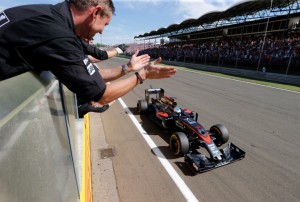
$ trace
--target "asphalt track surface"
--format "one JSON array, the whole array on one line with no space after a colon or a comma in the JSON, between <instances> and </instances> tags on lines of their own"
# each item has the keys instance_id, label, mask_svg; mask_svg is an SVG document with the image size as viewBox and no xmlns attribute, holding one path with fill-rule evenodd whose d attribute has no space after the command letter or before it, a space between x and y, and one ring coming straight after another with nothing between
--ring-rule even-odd
<instances>
[{"instance_id":1,"label":"asphalt track surface","mask_svg":"<svg viewBox=\"0 0 300 202\"><path fill-rule=\"evenodd\" d=\"M300 201L300 131L300 93L282 90L219 77L211 76L201 72L178 70L177 74L170 79L158 80L146 80L144 84L136 87L133 91L121 98L138 121L194 195L200 201L247 201L251 202L258 201ZM229 130L230 136L229 141L235 144L246 152L246 157L240 161L205 173L195 175L185 163L182 157L178 158L171 153L168 147L169 136L146 117L142 115L137 114L136 109L137 100L144 99L144 90L151 85L155 88L165 88L165 95L177 97L178 106L199 112L199 122L208 130L213 124L221 123ZM188 201L175 184L154 153L139 132L120 103L116 101L109 110L101 115L107 143L115 149L116 153L112 158L119 197L121 201ZM108 67L126 63L128 60L120 58L116 58L100 63L99 67Z\"/></svg>"}]
</instances>

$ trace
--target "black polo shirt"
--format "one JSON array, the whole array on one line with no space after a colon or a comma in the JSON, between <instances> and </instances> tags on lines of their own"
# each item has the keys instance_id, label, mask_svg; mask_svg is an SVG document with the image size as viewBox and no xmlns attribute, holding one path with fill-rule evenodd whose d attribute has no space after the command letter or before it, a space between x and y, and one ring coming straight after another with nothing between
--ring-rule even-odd
<instances>
[{"instance_id":1,"label":"black polo shirt","mask_svg":"<svg viewBox=\"0 0 300 202\"><path fill-rule=\"evenodd\" d=\"M104 60L108 59L108 55L106 51L101 50L98 48L94 46L89 45L87 42L82 41L84 47L84 51L95 58L100 60Z\"/></svg>"},{"instance_id":2,"label":"black polo shirt","mask_svg":"<svg viewBox=\"0 0 300 202\"><path fill-rule=\"evenodd\" d=\"M28 71L36 70L38 71L49 70L66 86L80 97L84 101L98 101L104 93L106 86L104 81L94 65L89 62L86 55L90 54L86 45L75 35L73 22L68 1L53 5L48 5L44 4L34 5L28 5L11 8L0 12L0 81Z\"/></svg>"}]
</instances>

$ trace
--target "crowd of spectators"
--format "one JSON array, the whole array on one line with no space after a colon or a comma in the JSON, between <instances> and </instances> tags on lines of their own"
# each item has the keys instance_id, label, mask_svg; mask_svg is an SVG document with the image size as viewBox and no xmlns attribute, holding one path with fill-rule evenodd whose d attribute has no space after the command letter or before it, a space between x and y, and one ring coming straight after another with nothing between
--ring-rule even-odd
<instances>
[{"instance_id":1,"label":"crowd of spectators","mask_svg":"<svg viewBox=\"0 0 300 202\"><path fill-rule=\"evenodd\" d=\"M261 69L262 67L266 67L268 71L283 73L287 73L287 69L291 74L300 74L300 34L299 33L291 33L286 36L282 33L278 34L273 34L253 36L223 37L219 38L180 43L170 43L158 46L148 46L141 51L141 54L148 53L152 58L156 58L160 56L165 60L213 65L238 68L253 69Z\"/></svg>"}]
</instances>

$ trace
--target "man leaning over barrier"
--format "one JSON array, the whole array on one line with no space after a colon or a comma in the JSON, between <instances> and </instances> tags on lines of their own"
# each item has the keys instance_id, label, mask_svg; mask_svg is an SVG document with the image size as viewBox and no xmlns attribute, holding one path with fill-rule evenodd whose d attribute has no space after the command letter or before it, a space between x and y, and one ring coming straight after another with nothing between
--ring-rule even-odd
<instances>
[{"instance_id":1,"label":"man leaning over barrier","mask_svg":"<svg viewBox=\"0 0 300 202\"><path fill-rule=\"evenodd\" d=\"M137 85L141 83L146 79L158 79L170 77L176 73L175 67L167 67L157 64L161 61L161 57L154 62L148 64L149 59L148 55L144 56L140 61L141 66L131 67L124 65L113 68L106 68L98 70L87 58L90 53L86 50L81 38L92 39L95 34L103 32L105 26L108 25L115 11L112 0L71 0L53 5L48 5L44 4L36 5L28 5L11 8L0 12L0 80L2 80L18 75L28 71L36 71L46 70L50 71L68 88L79 96L83 102L97 102L103 105L107 104L131 91ZM135 74L123 79L117 79L129 72L135 72ZM114 81L107 85L104 83L109 81Z\"/></svg>"},{"instance_id":2,"label":"man leaning over barrier","mask_svg":"<svg viewBox=\"0 0 300 202\"><path fill-rule=\"evenodd\" d=\"M97 63L102 61L113 57L119 54L120 54L124 53L127 47L125 44L118 45L118 46L110 50L106 51L104 51L94 46L93 45L93 39L89 40L87 39L83 39L83 42L85 46L86 50L90 55L87 56L90 62L93 63ZM107 104L103 106L99 105L99 103L93 101L86 103L77 98L78 112L78 114L79 118L83 118L84 115L89 112L96 112L101 113L106 111L109 107L109 105ZM140 64L140 61L143 60L146 62L147 60L143 59L148 57L148 55L144 55L137 57L136 57L138 53L137 51L136 54L134 54L129 62L126 67L137 67L135 68L130 68L133 69L138 69L142 68L145 64ZM126 70L122 69L125 73L126 73ZM123 65L122 68L124 67Z\"/></svg>"},{"instance_id":3,"label":"man leaning over barrier","mask_svg":"<svg viewBox=\"0 0 300 202\"><path fill-rule=\"evenodd\" d=\"M128 63L123 65L122 66L122 71L124 74L124 75L130 72L133 72L138 70L142 68L146 65L149 64L149 57L150 56L146 55L137 56L139 52L138 49L132 56ZM79 118L83 118L84 115L89 112L96 112L101 113L105 111L110 107L108 106L110 105L106 104L103 106L102 106L97 102L92 101L87 103L82 102L81 99L77 99L78 103L78 112ZM101 61L94 57L91 57L91 55L88 56L91 63L99 62L99 61ZM110 82L105 83L108 84L110 84ZM112 102L109 103L112 104Z\"/></svg>"}]
</instances>

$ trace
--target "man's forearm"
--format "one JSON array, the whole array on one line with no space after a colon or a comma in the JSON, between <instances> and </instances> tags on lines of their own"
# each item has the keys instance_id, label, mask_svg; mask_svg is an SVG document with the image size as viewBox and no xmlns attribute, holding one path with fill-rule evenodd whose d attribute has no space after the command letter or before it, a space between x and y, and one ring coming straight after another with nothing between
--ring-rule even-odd
<instances>
[{"instance_id":1,"label":"man's forearm","mask_svg":"<svg viewBox=\"0 0 300 202\"><path fill-rule=\"evenodd\" d=\"M106 86L106 89L104 94L100 100L99 99L99 103L103 105L109 103L114 100L115 100L120 97L121 97L130 91L137 85L140 83L140 82L136 75L133 75L129 77L124 79L113 82Z\"/></svg>"},{"instance_id":2,"label":"man's forearm","mask_svg":"<svg viewBox=\"0 0 300 202\"><path fill-rule=\"evenodd\" d=\"M126 72L122 71L122 67L120 66L112 68L100 68L99 71L100 74L105 81L106 82L112 81L117 79L125 75L125 73Z\"/></svg>"},{"instance_id":3,"label":"man's forearm","mask_svg":"<svg viewBox=\"0 0 300 202\"><path fill-rule=\"evenodd\" d=\"M102 61L98 59L97 59L94 57L90 55L88 55L88 59L89 59L91 63L97 63Z\"/></svg>"},{"instance_id":4,"label":"man's forearm","mask_svg":"<svg viewBox=\"0 0 300 202\"><path fill-rule=\"evenodd\" d=\"M118 53L116 49L114 49L106 51L108 56L108 58L110 58L116 56Z\"/></svg>"}]
</instances>

